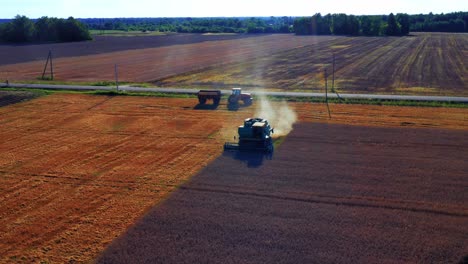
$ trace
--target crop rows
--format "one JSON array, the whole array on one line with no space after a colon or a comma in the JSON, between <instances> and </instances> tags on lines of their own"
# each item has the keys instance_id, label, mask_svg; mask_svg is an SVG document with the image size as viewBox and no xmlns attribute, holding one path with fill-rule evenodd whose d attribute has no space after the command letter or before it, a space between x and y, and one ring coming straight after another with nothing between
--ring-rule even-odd
<instances>
[{"instance_id":1,"label":"crop rows","mask_svg":"<svg viewBox=\"0 0 468 264\"><path fill-rule=\"evenodd\" d=\"M468 34L444 34L440 33L424 34L420 33L407 37L371 37L367 38L359 37L343 37L329 40L277 53L271 56L267 56L226 65L222 67L211 68L160 80L158 85L175 86L226 86L240 86L261 89L299 90L304 91L323 92L325 88L324 69L328 71L329 88L331 88L333 53L335 57L335 87L339 92L356 93L368 93L450 95L467 96L467 81L468 71L467 58Z\"/></svg>"}]
</instances>

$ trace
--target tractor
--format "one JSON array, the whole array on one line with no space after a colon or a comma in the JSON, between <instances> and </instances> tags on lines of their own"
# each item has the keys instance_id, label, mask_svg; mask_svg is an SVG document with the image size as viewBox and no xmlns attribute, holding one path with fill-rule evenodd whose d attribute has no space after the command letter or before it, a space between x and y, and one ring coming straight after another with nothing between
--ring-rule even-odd
<instances>
[{"instance_id":1,"label":"tractor","mask_svg":"<svg viewBox=\"0 0 468 264\"><path fill-rule=\"evenodd\" d=\"M267 120L262 118L248 118L244 120L244 125L238 127L238 133L239 139L238 143L226 142L224 145L224 150L256 151L273 152L273 141L270 135L274 133L273 127L272 129Z\"/></svg>"},{"instance_id":2,"label":"tractor","mask_svg":"<svg viewBox=\"0 0 468 264\"><path fill-rule=\"evenodd\" d=\"M239 101L243 101L243 105L246 106L247 106L251 105L253 101L252 97L250 93L243 93L241 88L232 88L232 93L229 97L228 100L228 105L232 107L235 107L239 105Z\"/></svg>"}]
</instances>

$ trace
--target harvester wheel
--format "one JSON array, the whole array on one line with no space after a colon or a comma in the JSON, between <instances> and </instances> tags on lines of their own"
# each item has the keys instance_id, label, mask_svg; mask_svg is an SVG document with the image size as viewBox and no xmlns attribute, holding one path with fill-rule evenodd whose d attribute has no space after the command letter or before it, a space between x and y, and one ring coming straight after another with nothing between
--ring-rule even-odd
<instances>
[{"instance_id":1,"label":"harvester wheel","mask_svg":"<svg viewBox=\"0 0 468 264\"><path fill-rule=\"evenodd\" d=\"M220 99L218 98L214 99L213 100L214 105L219 105L220 101Z\"/></svg>"}]
</instances>

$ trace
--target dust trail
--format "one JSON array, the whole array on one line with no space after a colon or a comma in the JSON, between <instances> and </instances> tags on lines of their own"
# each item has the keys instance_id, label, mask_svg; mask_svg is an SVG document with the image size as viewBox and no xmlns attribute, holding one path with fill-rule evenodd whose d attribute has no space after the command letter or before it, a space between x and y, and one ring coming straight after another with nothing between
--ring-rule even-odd
<instances>
[{"instance_id":1,"label":"dust trail","mask_svg":"<svg viewBox=\"0 0 468 264\"><path fill-rule=\"evenodd\" d=\"M292 131L294 123L297 121L297 116L294 110L288 106L287 102L283 101L278 104L280 105L272 105L265 96L261 96L259 102L257 105L256 114L255 116L267 119L272 127L274 128L274 132L273 137L285 136L291 131Z\"/></svg>"}]
</instances>

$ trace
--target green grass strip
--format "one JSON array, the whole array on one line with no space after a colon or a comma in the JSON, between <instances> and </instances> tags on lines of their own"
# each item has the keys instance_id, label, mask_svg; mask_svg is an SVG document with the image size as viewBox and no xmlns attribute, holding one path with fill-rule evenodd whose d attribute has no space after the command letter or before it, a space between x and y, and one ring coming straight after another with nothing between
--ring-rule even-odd
<instances>
[{"instance_id":1,"label":"green grass strip","mask_svg":"<svg viewBox=\"0 0 468 264\"><path fill-rule=\"evenodd\" d=\"M398 106L425 107L439 107L462 108L468 108L468 104L460 102L451 102L429 101L400 100L371 99L349 99L329 98L328 101L331 104L350 104L373 105ZM321 97L282 97L268 96L267 98L272 101L304 102L315 103L326 103L325 98Z\"/></svg>"},{"instance_id":2,"label":"green grass strip","mask_svg":"<svg viewBox=\"0 0 468 264\"><path fill-rule=\"evenodd\" d=\"M15 88L8 87L10 88L1 88L1 90L10 91L27 91L41 94L42 95L47 95L57 93L86 94L95 95L118 96L139 96L154 97L177 98L195 98L198 97L194 94L167 93L161 92L133 92L110 90L112 91L104 90L85 91L75 90L67 90L53 89L55 90L43 89ZM347 99L329 98L328 100L330 104L350 104L373 105L398 106L421 107L437 107L460 108L468 108L468 104L460 102L450 102L428 101L395 100L371 99ZM300 102L311 103L326 103L325 98L319 97L291 97L267 96L267 100L274 101ZM226 100L227 96L222 96L223 100Z\"/></svg>"}]
</instances>

